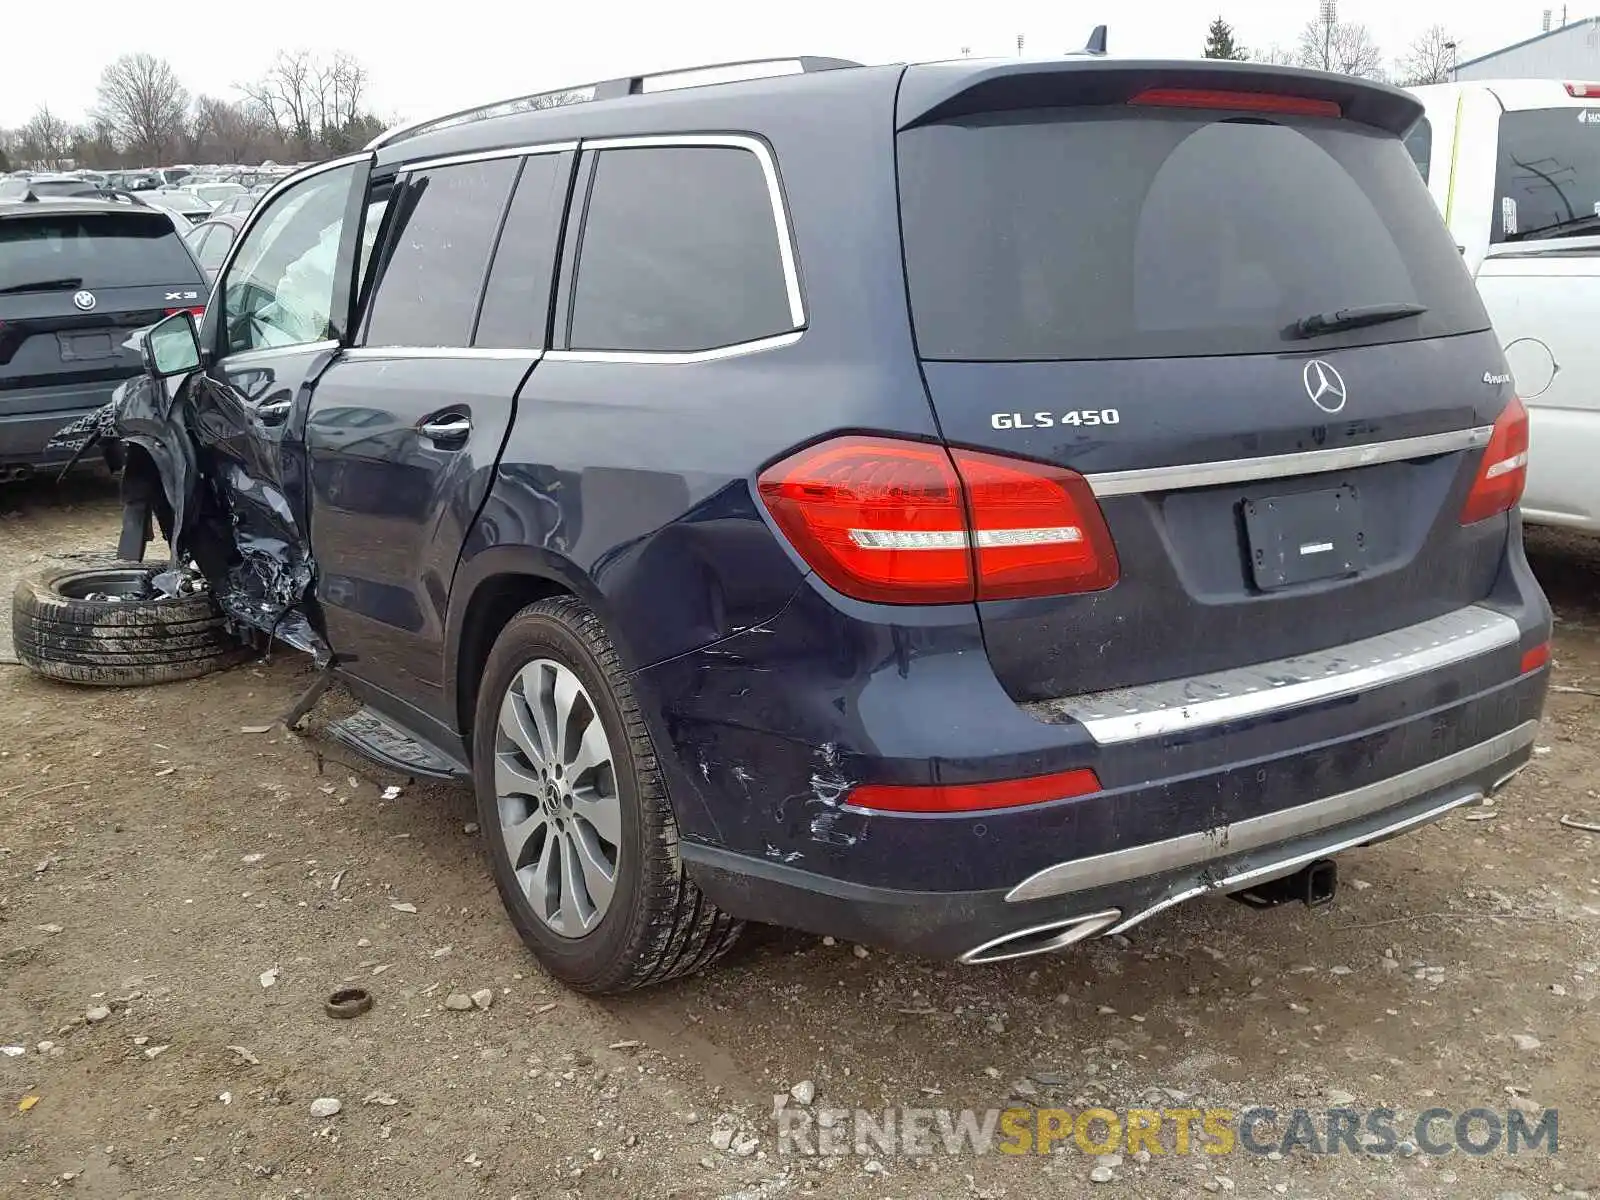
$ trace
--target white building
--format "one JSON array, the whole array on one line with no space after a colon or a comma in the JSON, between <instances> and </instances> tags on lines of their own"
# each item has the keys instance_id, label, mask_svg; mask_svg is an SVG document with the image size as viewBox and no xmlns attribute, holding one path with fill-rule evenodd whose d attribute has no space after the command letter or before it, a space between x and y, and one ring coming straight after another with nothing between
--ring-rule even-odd
<instances>
[{"instance_id":1,"label":"white building","mask_svg":"<svg viewBox=\"0 0 1600 1200\"><path fill-rule=\"evenodd\" d=\"M1574 22L1480 57L1459 63L1455 77L1460 80L1531 78L1600 82L1600 16Z\"/></svg>"}]
</instances>

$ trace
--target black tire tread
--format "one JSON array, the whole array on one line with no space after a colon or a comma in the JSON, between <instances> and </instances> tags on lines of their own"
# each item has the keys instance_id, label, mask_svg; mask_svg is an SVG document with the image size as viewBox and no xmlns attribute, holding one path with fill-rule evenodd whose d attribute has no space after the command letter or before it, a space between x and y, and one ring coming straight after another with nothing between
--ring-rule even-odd
<instances>
[{"instance_id":1,"label":"black tire tread","mask_svg":"<svg viewBox=\"0 0 1600 1200\"><path fill-rule=\"evenodd\" d=\"M18 582L13 593L13 640L19 662L42 676L68 682L101 686L139 686L193 679L243 660L250 652L227 631L212 597L207 593L159 599L111 602L74 599L61 594L60 587L74 578L110 569L147 569L144 565L109 562L54 568Z\"/></svg>"},{"instance_id":2,"label":"black tire tread","mask_svg":"<svg viewBox=\"0 0 1600 1200\"><path fill-rule=\"evenodd\" d=\"M596 663L621 716L637 783L638 798L647 832L641 880L641 893L626 954L603 977L568 983L584 991L599 994L615 994L650 986L706 970L736 945L745 923L719 910L688 877L679 852L677 826L658 766L656 752L622 661L597 615L574 596L558 596L539 601L518 612L511 624L538 617L559 624L580 641Z\"/></svg>"}]
</instances>

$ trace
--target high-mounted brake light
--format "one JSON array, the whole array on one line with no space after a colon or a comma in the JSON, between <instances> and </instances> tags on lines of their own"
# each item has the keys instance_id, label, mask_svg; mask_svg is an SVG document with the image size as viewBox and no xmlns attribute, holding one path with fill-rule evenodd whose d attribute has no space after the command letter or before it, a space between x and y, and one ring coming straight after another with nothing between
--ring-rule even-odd
<instances>
[{"instance_id":1,"label":"high-mounted brake light","mask_svg":"<svg viewBox=\"0 0 1600 1200\"><path fill-rule=\"evenodd\" d=\"M759 492L774 520L806 562L834 589L860 600L907 604L950 603L1093 591L1113 586L1121 572L1114 546L1095 498L1083 477L1063 468L969 450L878 437L848 436L810 447L769 468L758 480Z\"/></svg>"},{"instance_id":2,"label":"high-mounted brake light","mask_svg":"<svg viewBox=\"0 0 1600 1200\"><path fill-rule=\"evenodd\" d=\"M910 813L942 813L973 812L1022 806L1087 795L1101 790L1100 782L1094 770L1084 768L1043 776L974 784L900 785L862 784L853 789L844 800L848 806L876 811Z\"/></svg>"},{"instance_id":3,"label":"high-mounted brake light","mask_svg":"<svg viewBox=\"0 0 1600 1200\"><path fill-rule=\"evenodd\" d=\"M1461 525L1471 524L1508 511L1520 501L1526 482L1529 441L1529 421L1527 411L1518 397L1513 397L1495 423L1476 478L1464 504L1460 519Z\"/></svg>"},{"instance_id":4,"label":"high-mounted brake light","mask_svg":"<svg viewBox=\"0 0 1600 1200\"><path fill-rule=\"evenodd\" d=\"M1143 106L1214 109L1340 118L1342 114L1342 106L1333 101L1278 94L1175 88L1152 88L1136 94L1127 102L1132 105Z\"/></svg>"},{"instance_id":5,"label":"high-mounted brake light","mask_svg":"<svg viewBox=\"0 0 1600 1200\"><path fill-rule=\"evenodd\" d=\"M1566 82L1565 89L1570 96L1576 98L1600 98L1600 83Z\"/></svg>"}]
</instances>

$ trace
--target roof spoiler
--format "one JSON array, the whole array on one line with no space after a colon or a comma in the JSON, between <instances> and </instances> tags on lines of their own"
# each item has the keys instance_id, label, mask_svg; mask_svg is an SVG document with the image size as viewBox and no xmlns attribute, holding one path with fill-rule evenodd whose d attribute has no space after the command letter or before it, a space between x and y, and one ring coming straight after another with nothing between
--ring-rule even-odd
<instances>
[{"instance_id":1,"label":"roof spoiler","mask_svg":"<svg viewBox=\"0 0 1600 1200\"><path fill-rule=\"evenodd\" d=\"M1406 133L1423 113L1421 101L1397 88L1340 74L1226 60L1139 61L1075 55L1053 60L1017 60L978 64L965 60L908 67L898 98L896 122L900 130L981 113L1045 107L1122 105L1151 89L1190 89L1285 96L1337 103L1343 117L1399 135Z\"/></svg>"}]
</instances>

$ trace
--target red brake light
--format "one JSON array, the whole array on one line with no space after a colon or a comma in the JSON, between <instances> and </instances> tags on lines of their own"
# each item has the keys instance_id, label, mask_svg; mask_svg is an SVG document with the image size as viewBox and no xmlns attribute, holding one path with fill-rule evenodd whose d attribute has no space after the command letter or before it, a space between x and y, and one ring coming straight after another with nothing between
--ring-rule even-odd
<instances>
[{"instance_id":1,"label":"red brake light","mask_svg":"<svg viewBox=\"0 0 1600 1200\"><path fill-rule=\"evenodd\" d=\"M1565 88L1569 96L1576 98L1586 98L1591 97L1600 98L1600 83L1594 83L1566 82Z\"/></svg>"},{"instance_id":2,"label":"red brake light","mask_svg":"<svg viewBox=\"0 0 1600 1200\"><path fill-rule=\"evenodd\" d=\"M1066 469L974 451L885 438L850 436L813 446L766 470L757 481L760 495L777 524L808 564L836 590L858 599L891 603L948 603L1101 590L1117 582L1121 568L1099 507L1083 477Z\"/></svg>"},{"instance_id":3,"label":"red brake light","mask_svg":"<svg viewBox=\"0 0 1600 1200\"><path fill-rule=\"evenodd\" d=\"M1527 411L1518 397L1513 397L1495 423L1476 478L1465 502L1460 518L1461 525L1471 524L1508 511L1518 503L1525 488L1529 445L1529 423Z\"/></svg>"},{"instance_id":4,"label":"red brake light","mask_svg":"<svg viewBox=\"0 0 1600 1200\"><path fill-rule=\"evenodd\" d=\"M941 446L867 437L846 437L809 448L761 474L759 491L773 518L803 558L836 590L863 600L906 603L932 603L972 600L973 585L961 488L948 452Z\"/></svg>"},{"instance_id":5,"label":"red brake light","mask_svg":"<svg viewBox=\"0 0 1600 1200\"><path fill-rule=\"evenodd\" d=\"M1128 101L1130 105L1231 110L1339 118L1343 110L1338 102L1277 94L1174 88L1152 88L1136 94Z\"/></svg>"},{"instance_id":6,"label":"red brake light","mask_svg":"<svg viewBox=\"0 0 1600 1200\"><path fill-rule=\"evenodd\" d=\"M957 785L942 784L918 786L872 784L860 785L850 792L845 801L848 806L886 812L925 813L975 812L1034 804L1090 794L1100 790L1100 781L1093 770L1084 768L1044 776L975 784Z\"/></svg>"},{"instance_id":7,"label":"red brake light","mask_svg":"<svg viewBox=\"0 0 1600 1200\"><path fill-rule=\"evenodd\" d=\"M953 453L957 471L965 485L974 533L979 600L1104 590L1116 582L1121 571L1112 539L1090 487L1080 475L1066 469L957 448Z\"/></svg>"},{"instance_id":8,"label":"red brake light","mask_svg":"<svg viewBox=\"0 0 1600 1200\"><path fill-rule=\"evenodd\" d=\"M1520 673L1525 674L1538 670L1549 664L1551 660L1551 653L1550 644L1546 642L1538 645L1525 652L1521 658Z\"/></svg>"},{"instance_id":9,"label":"red brake light","mask_svg":"<svg viewBox=\"0 0 1600 1200\"><path fill-rule=\"evenodd\" d=\"M164 310L167 317L175 315L181 312L187 311L191 313L197 321L204 317L205 310L205 306L201 305L199 306L169 307Z\"/></svg>"}]
</instances>

